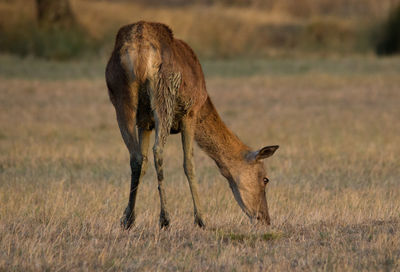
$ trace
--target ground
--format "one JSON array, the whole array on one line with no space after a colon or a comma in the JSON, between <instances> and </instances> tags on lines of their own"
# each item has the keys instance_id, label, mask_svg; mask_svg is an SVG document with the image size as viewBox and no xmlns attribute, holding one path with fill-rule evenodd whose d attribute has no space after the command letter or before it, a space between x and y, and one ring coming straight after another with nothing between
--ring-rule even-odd
<instances>
[{"instance_id":1,"label":"ground","mask_svg":"<svg viewBox=\"0 0 400 272\"><path fill-rule=\"evenodd\" d=\"M190 191L182 169L182 154L179 136L170 136L165 152L165 170L167 199L172 221L169 230L158 230L159 202L154 168L152 162L138 192L136 225L128 232L120 229L119 220L127 203L129 186L129 158L118 129L113 108L108 98L104 78L105 59L61 63L19 58L1 55L0 60L0 166L0 270L62 270L139 270L286 271L290 269L303 270L371 270L388 271L400 269L400 121L400 63L398 58L382 59L367 57L213 61L203 61L209 93L224 121L244 142L254 148L277 144L281 146L275 155L266 161L270 182L266 191L272 222L270 227L253 226L237 205L226 181L218 172L212 160L197 148L195 154L201 202L204 207L207 229L194 227Z\"/></svg>"}]
</instances>

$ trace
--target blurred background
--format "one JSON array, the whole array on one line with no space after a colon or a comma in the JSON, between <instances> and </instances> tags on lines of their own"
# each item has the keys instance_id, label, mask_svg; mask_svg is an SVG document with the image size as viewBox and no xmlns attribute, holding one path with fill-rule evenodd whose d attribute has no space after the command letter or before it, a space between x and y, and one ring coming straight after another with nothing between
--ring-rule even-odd
<instances>
[{"instance_id":1,"label":"blurred background","mask_svg":"<svg viewBox=\"0 0 400 272\"><path fill-rule=\"evenodd\" d=\"M202 59L221 58L254 58L275 56L372 54L387 55L398 53L400 49L400 0L339 0L335 1L327 0L180 0L63 0L56 1L46 0L0 0L0 51L21 56L36 56L42 58L62 60L85 56L108 56L113 45L115 33L120 26L141 20L158 21L168 24L173 30L176 36L188 42Z\"/></svg>"}]
</instances>

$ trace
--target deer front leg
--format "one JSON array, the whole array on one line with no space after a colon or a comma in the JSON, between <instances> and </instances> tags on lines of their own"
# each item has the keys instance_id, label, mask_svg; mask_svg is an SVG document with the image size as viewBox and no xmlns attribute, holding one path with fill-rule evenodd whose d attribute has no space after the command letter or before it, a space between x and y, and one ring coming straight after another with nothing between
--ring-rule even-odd
<instances>
[{"instance_id":1,"label":"deer front leg","mask_svg":"<svg viewBox=\"0 0 400 272\"><path fill-rule=\"evenodd\" d=\"M131 177L131 184L130 188L129 201L124 213L124 215L121 219L121 226L126 229L129 229L135 221L135 205L137 192L141 179L145 174L147 168L147 164L148 160L147 157L149 142L151 131L142 129L138 129L139 135L139 146L140 152L135 153L130 155Z\"/></svg>"},{"instance_id":2,"label":"deer front leg","mask_svg":"<svg viewBox=\"0 0 400 272\"><path fill-rule=\"evenodd\" d=\"M156 133L155 138L155 143L153 148L154 162L157 174L159 195L161 207L160 214L160 228L169 227L169 215L167 211L165 193L163 183L164 178L163 171L163 150L168 136L170 132L171 125L175 114L173 113L175 101L175 95L178 89L180 82L180 73L174 73L167 75L160 72L155 76L154 80L150 80L150 89L149 89L151 105L153 111L155 123L155 129Z\"/></svg>"},{"instance_id":3,"label":"deer front leg","mask_svg":"<svg viewBox=\"0 0 400 272\"><path fill-rule=\"evenodd\" d=\"M198 194L198 184L195 173L195 169L193 159L193 150L194 128L194 119L189 117L182 120L182 133L181 131L183 149L184 155L184 169L189 185L191 192L194 208L194 223L201 227L205 227L204 221L202 215Z\"/></svg>"},{"instance_id":4,"label":"deer front leg","mask_svg":"<svg viewBox=\"0 0 400 272\"><path fill-rule=\"evenodd\" d=\"M156 122L155 131L156 129L155 143L153 149L154 159L154 163L157 175L158 183L158 188L160 199L160 207L161 205L160 214L160 228L166 228L169 226L170 220L169 214L166 207L166 200L164 187L163 183L164 179L163 170L163 150L166 142L166 138L168 134L167 130L159 125L156 118Z\"/></svg>"}]
</instances>

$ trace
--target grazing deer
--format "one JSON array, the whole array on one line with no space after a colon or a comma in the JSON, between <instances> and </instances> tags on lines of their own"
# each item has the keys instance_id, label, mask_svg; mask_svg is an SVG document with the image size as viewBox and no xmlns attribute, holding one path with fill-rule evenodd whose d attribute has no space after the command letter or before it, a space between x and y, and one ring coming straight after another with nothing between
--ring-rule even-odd
<instances>
[{"instance_id":1,"label":"grazing deer","mask_svg":"<svg viewBox=\"0 0 400 272\"><path fill-rule=\"evenodd\" d=\"M268 181L262 160L272 155L279 146L268 146L253 152L228 129L219 116L207 92L203 72L197 57L189 46L184 42L174 38L170 28L161 23L140 22L122 27L117 34L115 46L106 69L106 78L110 99L115 108L118 124L124 141L130 153L131 183L129 201L121 221L122 227L129 229L135 219L134 207L139 183L145 173L148 159L147 155L151 131L155 129L155 142L153 147L154 161L158 182L158 187L161 205L160 220L160 228L167 227L169 223L163 180L163 149L169 134L181 133L184 157L184 171L188 180L194 207L195 224L201 227L205 227L198 197L198 189L193 160L193 144L194 140L216 163L221 173L227 180L239 205L248 216L269 224L270 220L265 193L265 188Z\"/></svg>"}]
</instances>

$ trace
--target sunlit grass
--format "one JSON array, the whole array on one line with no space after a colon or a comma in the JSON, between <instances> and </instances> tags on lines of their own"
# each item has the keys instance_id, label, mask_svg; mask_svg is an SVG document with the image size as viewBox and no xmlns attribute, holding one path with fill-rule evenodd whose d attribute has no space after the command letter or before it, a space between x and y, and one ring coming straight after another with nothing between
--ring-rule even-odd
<instances>
[{"instance_id":1,"label":"sunlit grass","mask_svg":"<svg viewBox=\"0 0 400 272\"><path fill-rule=\"evenodd\" d=\"M75 71L63 73L61 64L1 56L8 66L0 69L0 270L215 270L288 270L293 269L316 270L398 270L400 263L400 165L399 160L400 110L398 106L400 79L397 59L297 60L281 60L259 61L253 64L244 61L205 63L208 90L219 112L230 128L253 148L279 143L280 149L267 163L270 184L267 191L272 223L271 227L253 226L237 205L226 181L220 176L214 163L196 147L195 154L197 173L207 226L204 231L193 226L192 201L182 167L182 154L179 136L170 136L165 153L165 171L168 206L171 214L171 228L165 231L158 229L159 198L152 161L138 193L136 225L128 232L119 229L119 220L127 203L129 186L129 157L120 135L101 71L102 62L67 63L63 66ZM24 69L31 76L26 76L17 67Z\"/></svg>"}]
</instances>

